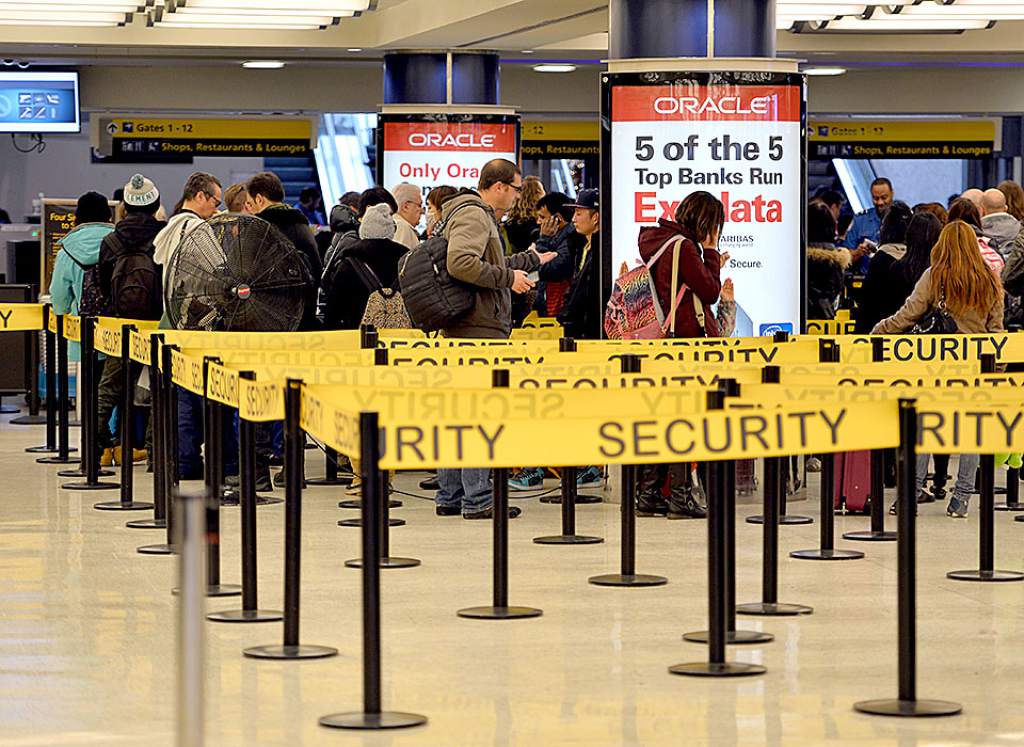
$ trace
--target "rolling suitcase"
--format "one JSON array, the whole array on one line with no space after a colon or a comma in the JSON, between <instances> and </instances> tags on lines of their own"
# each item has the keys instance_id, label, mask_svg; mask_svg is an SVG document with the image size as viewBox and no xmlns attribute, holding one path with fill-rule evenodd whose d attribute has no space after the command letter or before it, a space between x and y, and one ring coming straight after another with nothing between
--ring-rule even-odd
<instances>
[{"instance_id":1,"label":"rolling suitcase","mask_svg":"<svg viewBox=\"0 0 1024 747\"><path fill-rule=\"evenodd\" d=\"M845 508L846 513L862 514L869 512L869 500L871 489L871 451L855 451L835 454L835 484L834 505L835 509Z\"/></svg>"}]
</instances>

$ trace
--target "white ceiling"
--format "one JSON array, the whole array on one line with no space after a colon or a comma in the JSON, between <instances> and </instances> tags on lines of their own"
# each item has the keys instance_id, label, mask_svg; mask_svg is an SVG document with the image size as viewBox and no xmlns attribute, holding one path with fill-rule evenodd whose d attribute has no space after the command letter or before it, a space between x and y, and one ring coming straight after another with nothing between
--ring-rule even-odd
<instances>
[{"instance_id":1,"label":"white ceiling","mask_svg":"<svg viewBox=\"0 0 1024 747\"><path fill-rule=\"evenodd\" d=\"M510 63L541 59L596 63L607 56L607 3L599 0L377 0L373 10L323 30L295 31L178 29L146 27L145 14L138 14L129 26L109 28L75 28L0 26L0 54L9 59L66 64L152 64L155 59L165 64L234 64L243 59L270 57L311 64L379 59L385 49L495 49ZM878 34L778 33L778 54L807 60L882 65L904 62L955 65L965 62L1024 62L1024 21L1000 21L994 28L953 34ZM1024 2L1016 4L1024 13Z\"/></svg>"}]
</instances>

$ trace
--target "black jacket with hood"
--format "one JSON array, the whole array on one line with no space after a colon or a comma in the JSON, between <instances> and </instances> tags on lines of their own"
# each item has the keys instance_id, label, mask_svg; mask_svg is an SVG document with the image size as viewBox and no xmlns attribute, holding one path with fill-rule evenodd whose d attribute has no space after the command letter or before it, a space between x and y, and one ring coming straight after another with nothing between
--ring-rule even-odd
<instances>
[{"instance_id":1,"label":"black jacket with hood","mask_svg":"<svg viewBox=\"0 0 1024 747\"><path fill-rule=\"evenodd\" d=\"M600 234L596 233L591 236L590 246L565 298L565 304L557 318L564 329L565 336L577 339L600 339L602 335L603 311L600 305L601 289L601 281L595 257L600 250Z\"/></svg>"},{"instance_id":2,"label":"black jacket with hood","mask_svg":"<svg viewBox=\"0 0 1024 747\"><path fill-rule=\"evenodd\" d=\"M310 330L319 327L316 316L317 306L318 284L317 280L322 274L322 264L316 242L307 219L300 211L283 204L277 204L266 208L256 216L274 225L299 251L305 259L310 273L310 281L305 298L304 313L298 330Z\"/></svg>"},{"instance_id":3,"label":"black jacket with hood","mask_svg":"<svg viewBox=\"0 0 1024 747\"><path fill-rule=\"evenodd\" d=\"M829 245L812 245L808 247L806 257L807 277L807 319L833 319L835 315L835 302L843 292L845 273L853 261L849 250Z\"/></svg>"},{"instance_id":4,"label":"black jacket with hood","mask_svg":"<svg viewBox=\"0 0 1024 747\"><path fill-rule=\"evenodd\" d=\"M369 238L358 240L340 252L324 275L322 288L324 301L324 324L327 329L356 329L360 326L371 291L362 280L353 263L361 262L370 267L384 287L389 288L396 285L399 259L408 251L407 247L392 240L380 238Z\"/></svg>"}]
</instances>

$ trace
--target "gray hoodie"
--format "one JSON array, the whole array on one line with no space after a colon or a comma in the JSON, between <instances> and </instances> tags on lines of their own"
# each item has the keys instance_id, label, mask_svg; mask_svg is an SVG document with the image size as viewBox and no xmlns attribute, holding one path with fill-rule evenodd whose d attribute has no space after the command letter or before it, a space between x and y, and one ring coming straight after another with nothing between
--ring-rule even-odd
<instances>
[{"instance_id":1,"label":"gray hoodie","mask_svg":"<svg viewBox=\"0 0 1024 747\"><path fill-rule=\"evenodd\" d=\"M1017 219L1005 212L988 214L982 218L982 229L985 236L989 238L990 246L996 250L1005 260L1011 251L1013 242L1021 232L1021 223Z\"/></svg>"}]
</instances>

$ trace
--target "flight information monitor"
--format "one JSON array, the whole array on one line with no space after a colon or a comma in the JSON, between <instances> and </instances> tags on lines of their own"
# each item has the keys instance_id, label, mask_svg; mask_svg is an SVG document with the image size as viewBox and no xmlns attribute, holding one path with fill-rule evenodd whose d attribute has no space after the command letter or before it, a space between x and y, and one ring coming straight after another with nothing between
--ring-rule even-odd
<instances>
[{"instance_id":1,"label":"flight information monitor","mask_svg":"<svg viewBox=\"0 0 1024 747\"><path fill-rule=\"evenodd\" d=\"M80 131L79 86L78 72L64 72L6 71L0 73L0 133L76 133Z\"/></svg>"}]
</instances>

